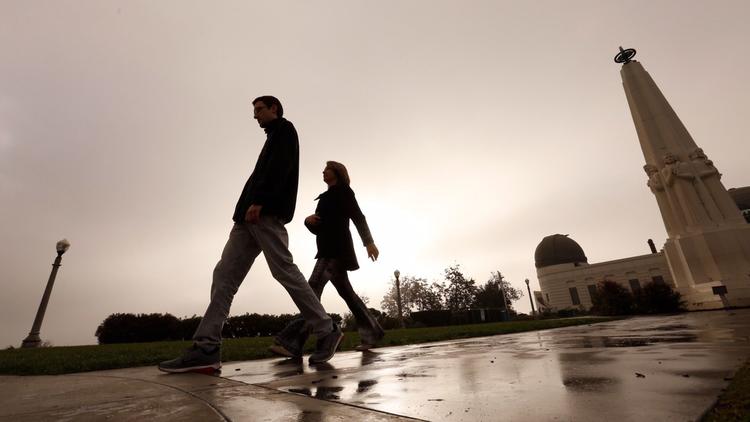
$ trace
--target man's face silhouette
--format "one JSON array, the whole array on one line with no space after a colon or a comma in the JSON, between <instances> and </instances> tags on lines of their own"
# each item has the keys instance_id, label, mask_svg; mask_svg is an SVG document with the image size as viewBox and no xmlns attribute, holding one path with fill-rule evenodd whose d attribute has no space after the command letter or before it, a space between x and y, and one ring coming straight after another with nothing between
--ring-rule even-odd
<instances>
[{"instance_id":1,"label":"man's face silhouette","mask_svg":"<svg viewBox=\"0 0 750 422\"><path fill-rule=\"evenodd\" d=\"M254 117L258 122L260 127L265 128L272 121L278 118L277 111L277 106L273 104L270 108L262 101L258 101L253 104Z\"/></svg>"}]
</instances>

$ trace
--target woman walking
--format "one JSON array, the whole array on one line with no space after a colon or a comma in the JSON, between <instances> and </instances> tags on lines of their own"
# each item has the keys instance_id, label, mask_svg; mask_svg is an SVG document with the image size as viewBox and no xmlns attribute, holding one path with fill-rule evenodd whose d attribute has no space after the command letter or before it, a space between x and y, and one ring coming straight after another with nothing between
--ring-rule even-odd
<instances>
[{"instance_id":1,"label":"woman walking","mask_svg":"<svg viewBox=\"0 0 750 422\"><path fill-rule=\"evenodd\" d=\"M355 293L348 278L347 271L353 271L359 268L349 227L349 220L352 220L367 251L368 257L374 261L378 259L379 251L375 245L365 218L350 187L350 181L347 169L343 164L329 160L323 172L323 180L328 186L328 190L317 197L318 203L315 213L305 219L305 226L316 236L317 252L315 257L317 261L309 280L309 284L319 299L327 282L331 281L338 293L345 301L356 320L361 342L355 349L363 351L373 347L384 337L384 332L374 317L370 314L361 298ZM275 338L275 344L270 347L271 352L288 357L301 357L304 345L309 333L304 319L300 317L289 323Z\"/></svg>"}]
</instances>

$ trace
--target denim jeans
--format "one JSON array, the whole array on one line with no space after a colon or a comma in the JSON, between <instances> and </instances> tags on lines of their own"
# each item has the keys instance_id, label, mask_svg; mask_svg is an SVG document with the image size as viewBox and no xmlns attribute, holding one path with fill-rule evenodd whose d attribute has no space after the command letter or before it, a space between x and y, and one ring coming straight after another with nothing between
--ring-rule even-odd
<instances>
[{"instance_id":1,"label":"denim jeans","mask_svg":"<svg viewBox=\"0 0 750 422\"><path fill-rule=\"evenodd\" d=\"M280 219L274 216L261 216L260 221L254 224L246 223L236 223L231 230L220 260L214 269L210 303L193 337L196 344L203 347L209 347L221 344L221 333L223 325L228 315L233 298L257 257L262 252L275 279L286 289L313 333L320 338L332 332L332 322L315 293L295 264L288 248L288 235L283 223Z\"/></svg>"},{"instance_id":2,"label":"denim jeans","mask_svg":"<svg viewBox=\"0 0 750 422\"><path fill-rule=\"evenodd\" d=\"M316 263L309 281L310 286L318 298L320 298L326 284L331 281L338 293L344 300L355 318L362 343L375 344L383 337L384 332L375 318L371 315L363 301L354 291L348 278L347 271L343 269L338 260L331 258L320 258ZM277 335L283 344L288 344L295 348L302 349L307 338L310 328L303 317L299 317L291 322Z\"/></svg>"}]
</instances>

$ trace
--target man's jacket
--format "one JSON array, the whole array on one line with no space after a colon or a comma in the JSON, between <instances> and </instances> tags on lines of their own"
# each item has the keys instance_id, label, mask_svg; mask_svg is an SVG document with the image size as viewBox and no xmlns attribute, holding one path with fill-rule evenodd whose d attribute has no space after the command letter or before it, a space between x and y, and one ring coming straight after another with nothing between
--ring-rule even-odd
<instances>
[{"instance_id":1,"label":"man's jacket","mask_svg":"<svg viewBox=\"0 0 750 422\"><path fill-rule=\"evenodd\" d=\"M276 118L265 128L267 138L258 158L254 169L243 189L235 209L233 220L238 223L244 222L247 210L252 205L262 205L261 215L271 215L279 217L285 224L291 221L294 215L298 188L299 168L299 145L297 133L292 123L283 118Z\"/></svg>"}]
</instances>

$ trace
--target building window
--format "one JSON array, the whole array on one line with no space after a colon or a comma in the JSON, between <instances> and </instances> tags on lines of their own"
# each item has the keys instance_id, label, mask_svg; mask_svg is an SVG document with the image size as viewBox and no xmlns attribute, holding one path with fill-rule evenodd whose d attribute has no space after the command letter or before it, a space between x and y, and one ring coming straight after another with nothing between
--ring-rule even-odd
<instances>
[{"instance_id":1,"label":"building window","mask_svg":"<svg viewBox=\"0 0 750 422\"><path fill-rule=\"evenodd\" d=\"M657 275L652 277L652 282L658 284L664 284L665 282L664 278L660 275Z\"/></svg>"},{"instance_id":2,"label":"building window","mask_svg":"<svg viewBox=\"0 0 750 422\"><path fill-rule=\"evenodd\" d=\"M580 305L580 300L576 287L570 287L569 290L573 305Z\"/></svg>"},{"instance_id":3,"label":"building window","mask_svg":"<svg viewBox=\"0 0 750 422\"><path fill-rule=\"evenodd\" d=\"M641 289L640 283L638 279L630 279L629 281L630 287L632 292L635 293L639 292Z\"/></svg>"},{"instance_id":4,"label":"building window","mask_svg":"<svg viewBox=\"0 0 750 422\"><path fill-rule=\"evenodd\" d=\"M593 303L593 300L597 293L597 288L595 284L591 284L587 286L587 287L589 295Z\"/></svg>"},{"instance_id":5,"label":"building window","mask_svg":"<svg viewBox=\"0 0 750 422\"><path fill-rule=\"evenodd\" d=\"M548 293L545 293L547 304L550 304L550 300L549 295Z\"/></svg>"}]
</instances>

